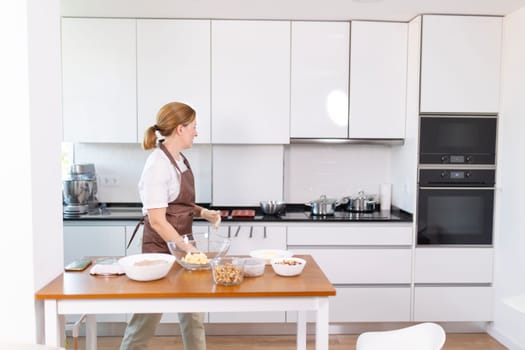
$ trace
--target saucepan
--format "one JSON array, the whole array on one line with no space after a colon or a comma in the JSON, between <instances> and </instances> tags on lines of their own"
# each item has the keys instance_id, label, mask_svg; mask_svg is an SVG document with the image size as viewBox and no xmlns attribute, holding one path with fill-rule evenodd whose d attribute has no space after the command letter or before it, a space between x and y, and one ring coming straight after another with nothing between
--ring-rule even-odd
<instances>
[{"instance_id":1,"label":"saucepan","mask_svg":"<svg viewBox=\"0 0 525 350\"><path fill-rule=\"evenodd\" d=\"M323 195L318 199L308 202L304 205L311 207L311 215L333 215L337 207L347 202L347 200L343 198L342 200L330 198L327 198L326 195Z\"/></svg>"},{"instance_id":2,"label":"saucepan","mask_svg":"<svg viewBox=\"0 0 525 350\"><path fill-rule=\"evenodd\" d=\"M261 201L260 204L261 209L265 215L279 215L285 210L286 204L286 203L282 201L271 200L269 201Z\"/></svg>"},{"instance_id":3,"label":"saucepan","mask_svg":"<svg viewBox=\"0 0 525 350\"><path fill-rule=\"evenodd\" d=\"M372 212L378 209L378 202L374 196L365 194L364 191L359 191L356 196L345 197L348 204L345 208L347 211L356 212Z\"/></svg>"}]
</instances>

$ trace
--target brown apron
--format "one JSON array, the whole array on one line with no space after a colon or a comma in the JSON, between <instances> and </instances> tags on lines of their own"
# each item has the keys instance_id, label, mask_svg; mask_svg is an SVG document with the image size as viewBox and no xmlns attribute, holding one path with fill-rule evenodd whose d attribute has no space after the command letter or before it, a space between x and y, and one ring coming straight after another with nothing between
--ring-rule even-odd
<instances>
[{"instance_id":1,"label":"brown apron","mask_svg":"<svg viewBox=\"0 0 525 350\"><path fill-rule=\"evenodd\" d=\"M166 154L173 166L177 169L181 176L180 183L180 190L176 199L168 204L166 211L166 219L177 231L180 235L191 234L192 230L193 217L200 214L195 206L195 196L194 177L189 163L184 155L181 155L188 170L182 172L173 158L164 145L161 142L158 147ZM142 253L165 253L170 254L169 248L163 238L157 233L153 229L150 224L147 214L137 226L128 244L129 247L141 223L144 222L144 230L142 248Z\"/></svg>"}]
</instances>

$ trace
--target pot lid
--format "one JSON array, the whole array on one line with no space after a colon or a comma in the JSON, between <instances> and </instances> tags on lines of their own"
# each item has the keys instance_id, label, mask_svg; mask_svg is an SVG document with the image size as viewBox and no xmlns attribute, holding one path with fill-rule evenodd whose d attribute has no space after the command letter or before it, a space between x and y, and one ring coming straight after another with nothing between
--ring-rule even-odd
<instances>
[{"instance_id":1,"label":"pot lid","mask_svg":"<svg viewBox=\"0 0 525 350\"><path fill-rule=\"evenodd\" d=\"M337 201L337 199L329 198L326 197L326 195L321 195L320 198L315 200L311 201L311 203L324 204L329 204L336 203Z\"/></svg>"}]
</instances>

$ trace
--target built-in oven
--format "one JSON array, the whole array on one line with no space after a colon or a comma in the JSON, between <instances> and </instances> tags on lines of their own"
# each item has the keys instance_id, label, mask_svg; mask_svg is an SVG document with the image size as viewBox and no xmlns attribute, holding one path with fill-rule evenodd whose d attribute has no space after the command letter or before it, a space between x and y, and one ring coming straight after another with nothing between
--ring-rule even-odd
<instances>
[{"instance_id":1,"label":"built-in oven","mask_svg":"<svg viewBox=\"0 0 525 350\"><path fill-rule=\"evenodd\" d=\"M449 116L421 115L420 122L420 164L447 164L456 165L495 164L497 123L497 116Z\"/></svg>"},{"instance_id":2,"label":"built-in oven","mask_svg":"<svg viewBox=\"0 0 525 350\"><path fill-rule=\"evenodd\" d=\"M495 169L419 169L417 236L417 245L492 245L494 195L495 187Z\"/></svg>"}]
</instances>

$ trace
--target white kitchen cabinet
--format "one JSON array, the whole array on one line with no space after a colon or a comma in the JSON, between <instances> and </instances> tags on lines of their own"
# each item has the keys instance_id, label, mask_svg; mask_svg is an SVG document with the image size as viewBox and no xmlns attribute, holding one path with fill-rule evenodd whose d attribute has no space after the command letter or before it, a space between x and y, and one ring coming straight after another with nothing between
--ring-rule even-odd
<instances>
[{"instance_id":1,"label":"white kitchen cabinet","mask_svg":"<svg viewBox=\"0 0 525 350\"><path fill-rule=\"evenodd\" d=\"M308 254L313 256L315 260L333 284L410 284L412 280L412 228L410 224L395 224L369 223L367 224L337 224L293 225L288 226L287 247L296 254Z\"/></svg>"},{"instance_id":2,"label":"white kitchen cabinet","mask_svg":"<svg viewBox=\"0 0 525 350\"><path fill-rule=\"evenodd\" d=\"M492 283L493 279L493 258L494 252L493 248L447 248L443 247L435 248L424 248L415 248L415 269L414 273L415 283Z\"/></svg>"},{"instance_id":3,"label":"white kitchen cabinet","mask_svg":"<svg viewBox=\"0 0 525 350\"><path fill-rule=\"evenodd\" d=\"M289 144L290 76L290 21L282 21L212 20L211 39L212 70L211 101L213 121L212 126L212 143L257 144Z\"/></svg>"},{"instance_id":4,"label":"white kitchen cabinet","mask_svg":"<svg viewBox=\"0 0 525 350\"><path fill-rule=\"evenodd\" d=\"M178 101L186 103L196 110L197 116L198 135L195 139L195 143L210 143L210 88L211 80L210 71L211 67L210 46L210 20L202 20L143 19L138 19L137 24L137 82L138 104L138 141L142 142L143 133L147 128L155 123L155 118L158 111L166 102Z\"/></svg>"},{"instance_id":5,"label":"white kitchen cabinet","mask_svg":"<svg viewBox=\"0 0 525 350\"><path fill-rule=\"evenodd\" d=\"M415 249L414 274L415 291L414 296L414 321L489 321L493 319L492 312L493 288L491 284L493 280L493 248L461 247L448 248L444 247L432 248L423 247Z\"/></svg>"},{"instance_id":6,"label":"white kitchen cabinet","mask_svg":"<svg viewBox=\"0 0 525 350\"><path fill-rule=\"evenodd\" d=\"M425 113L498 113L499 107L501 56L502 24L502 17L423 15L422 21L421 80L420 112Z\"/></svg>"},{"instance_id":7,"label":"white kitchen cabinet","mask_svg":"<svg viewBox=\"0 0 525 350\"><path fill-rule=\"evenodd\" d=\"M336 286L336 296L330 297L329 314L329 319L331 323L349 322L407 322L411 320L411 290L410 286ZM287 322L295 322L297 318L295 312L287 312ZM314 316L309 314L307 318L307 322L315 322Z\"/></svg>"},{"instance_id":8,"label":"white kitchen cabinet","mask_svg":"<svg viewBox=\"0 0 525 350\"><path fill-rule=\"evenodd\" d=\"M252 225L245 222L236 224L232 222L222 226L217 230L211 230L210 235L211 240L215 236L231 238L231 245L227 255L233 256L236 255L248 255L250 251L258 249L286 249L286 227L282 226L266 226L259 224ZM252 323L285 322L285 312L277 311L267 312L247 313L239 312L209 313L209 323Z\"/></svg>"},{"instance_id":9,"label":"white kitchen cabinet","mask_svg":"<svg viewBox=\"0 0 525 350\"><path fill-rule=\"evenodd\" d=\"M97 226L93 225L77 226L64 225L64 264L66 265L76 259L86 256L115 256L117 257L125 255L125 240L126 234L124 226Z\"/></svg>"},{"instance_id":10,"label":"white kitchen cabinet","mask_svg":"<svg viewBox=\"0 0 525 350\"><path fill-rule=\"evenodd\" d=\"M216 206L258 206L260 200L283 200L283 161L284 153L282 145L215 145L213 151L212 203Z\"/></svg>"},{"instance_id":11,"label":"white kitchen cabinet","mask_svg":"<svg viewBox=\"0 0 525 350\"><path fill-rule=\"evenodd\" d=\"M410 248L351 248L347 247L343 248L303 248L296 246L288 246L297 255L306 254L311 255L329 279L331 283L336 284L411 284L411 266L412 252Z\"/></svg>"},{"instance_id":12,"label":"white kitchen cabinet","mask_svg":"<svg viewBox=\"0 0 525 350\"><path fill-rule=\"evenodd\" d=\"M242 222L238 223L232 222L227 224L223 224L218 230L211 230L210 237L218 236L221 237L227 237L231 239L231 245L227 255L248 255L250 251L258 249L277 249L286 250L286 227L282 226L266 226L259 224L252 225L248 222Z\"/></svg>"},{"instance_id":13,"label":"white kitchen cabinet","mask_svg":"<svg viewBox=\"0 0 525 350\"><path fill-rule=\"evenodd\" d=\"M489 321L493 320L493 287L488 286L419 286L416 285L414 293L414 314L413 321L418 322L430 321L435 322L445 321L456 322L467 321L471 322L478 321Z\"/></svg>"},{"instance_id":14,"label":"white kitchen cabinet","mask_svg":"<svg viewBox=\"0 0 525 350\"><path fill-rule=\"evenodd\" d=\"M303 225L290 225L288 228L287 245L343 246L347 245L360 246L388 245L391 246L410 246L413 241L413 229L411 223L354 223L350 224L325 224Z\"/></svg>"},{"instance_id":15,"label":"white kitchen cabinet","mask_svg":"<svg viewBox=\"0 0 525 350\"><path fill-rule=\"evenodd\" d=\"M407 70L408 23L380 22L352 21L351 30L350 70L349 137L357 139L365 138L392 139L405 138L406 102Z\"/></svg>"},{"instance_id":16,"label":"white kitchen cabinet","mask_svg":"<svg viewBox=\"0 0 525 350\"><path fill-rule=\"evenodd\" d=\"M68 18L62 18L62 66L63 110L63 140L71 142L137 142L136 60L136 20L132 19Z\"/></svg>"},{"instance_id":17,"label":"white kitchen cabinet","mask_svg":"<svg viewBox=\"0 0 525 350\"><path fill-rule=\"evenodd\" d=\"M336 287L337 293L335 297L330 298L330 322L397 322L410 321L411 313L412 253L413 232L411 223L378 223L326 224L317 223L289 225L287 235L287 248L297 255L310 254L330 281ZM288 312L287 321L296 320L296 314ZM309 317L308 321L314 321Z\"/></svg>"},{"instance_id":18,"label":"white kitchen cabinet","mask_svg":"<svg viewBox=\"0 0 525 350\"><path fill-rule=\"evenodd\" d=\"M291 53L291 121L290 134L292 138L348 138L348 97L350 26L350 22L331 22L293 21L292 26Z\"/></svg>"}]
</instances>

